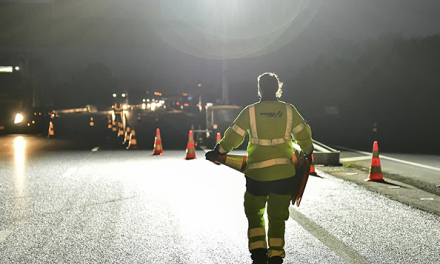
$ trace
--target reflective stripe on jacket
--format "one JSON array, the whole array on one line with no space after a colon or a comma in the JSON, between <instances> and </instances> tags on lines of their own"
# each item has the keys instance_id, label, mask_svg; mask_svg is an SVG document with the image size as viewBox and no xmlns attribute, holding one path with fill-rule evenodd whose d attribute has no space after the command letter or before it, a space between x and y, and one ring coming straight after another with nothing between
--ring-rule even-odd
<instances>
[{"instance_id":1,"label":"reflective stripe on jacket","mask_svg":"<svg viewBox=\"0 0 440 264\"><path fill-rule=\"evenodd\" d=\"M247 149L248 153L247 166L244 172L250 178L261 181L267 181L287 178L295 175L295 169L291 161L293 155L292 136L305 153L309 153L312 149L312 144L311 131L309 126L298 112L294 106L280 101L262 101L246 107L239 115L233 123L226 131L224 137L220 143L220 152L228 152L241 145L247 132L249 135L249 141Z\"/></svg>"}]
</instances>

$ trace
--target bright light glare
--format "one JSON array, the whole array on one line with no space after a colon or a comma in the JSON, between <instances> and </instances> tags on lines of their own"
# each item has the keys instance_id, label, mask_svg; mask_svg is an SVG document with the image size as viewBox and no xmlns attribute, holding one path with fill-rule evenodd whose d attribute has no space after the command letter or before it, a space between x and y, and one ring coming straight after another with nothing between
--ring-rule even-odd
<instances>
[{"instance_id":1,"label":"bright light glare","mask_svg":"<svg viewBox=\"0 0 440 264\"><path fill-rule=\"evenodd\" d=\"M20 67L16 66L15 69L16 71L20 70Z\"/></svg>"},{"instance_id":2,"label":"bright light glare","mask_svg":"<svg viewBox=\"0 0 440 264\"><path fill-rule=\"evenodd\" d=\"M125 110L129 107L128 106L124 104L123 107L124 111Z\"/></svg>"},{"instance_id":3,"label":"bright light glare","mask_svg":"<svg viewBox=\"0 0 440 264\"><path fill-rule=\"evenodd\" d=\"M22 122L24 118L22 114L18 113L17 113L15 117L14 124L17 124Z\"/></svg>"},{"instance_id":4,"label":"bright light glare","mask_svg":"<svg viewBox=\"0 0 440 264\"><path fill-rule=\"evenodd\" d=\"M125 97L126 97L126 94L124 93L120 96Z\"/></svg>"},{"instance_id":5,"label":"bright light glare","mask_svg":"<svg viewBox=\"0 0 440 264\"><path fill-rule=\"evenodd\" d=\"M117 94L114 93L113 96L115 99L117 96Z\"/></svg>"},{"instance_id":6,"label":"bright light glare","mask_svg":"<svg viewBox=\"0 0 440 264\"><path fill-rule=\"evenodd\" d=\"M156 107L156 103L152 102L154 103L151 103L151 111L155 111Z\"/></svg>"},{"instance_id":7,"label":"bright light glare","mask_svg":"<svg viewBox=\"0 0 440 264\"><path fill-rule=\"evenodd\" d=\"M142 103L142 109L146 109L146 104L144 103Z\"/></svg>"},{"instance_id":8,"label":"bright light glare","mask_svg":"<svg viewBox=\"0 0 440 264\"><path fill-rule=\"evenodd\" d=\"M13 67L11 66L0 66L0 72L7 73L12 73L13 71Z\"/></svg>"},{"instance_id":9,"label":"bright light glare","mask_svg":"<svg viewBox=\"0 0 440 264\"><path fill-rule=\"evenodd\" d=\"M198 57L217 59L229 58L256 57L277 50L293 40L309 25L320 7L322 0L303 0L293 1L289 0L271 1L260 1L214 0L210 1L204 0L184 1L160 0L160 16L163 21L169 22L170 30L164 30L160 23L152 23L155 31L160 37L174 47L179 50ZM182 24L188 25L182 28Z\"/></svg>"}]
</instances>

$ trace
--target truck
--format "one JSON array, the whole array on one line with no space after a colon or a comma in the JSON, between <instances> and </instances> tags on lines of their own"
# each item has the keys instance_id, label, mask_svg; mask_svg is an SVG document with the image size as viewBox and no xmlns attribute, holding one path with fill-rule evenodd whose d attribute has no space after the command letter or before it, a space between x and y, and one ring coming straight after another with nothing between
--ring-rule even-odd
<instances>
[{"instance_id":1,"label":"truck","mask_svg":"<svg viewBox=\"0 0 440 264\"><path fill-rule=\"evenodd\" d=\"M48 129L49 120L53 117L52 110L44 105L38 105L42 100L36 97L40 94L34 88L31 73L30 60L21 55L13 54L0 54L0 133L4 134L15 133L40 133Z\"/></svg>"},{"instance_id":2,"label":"truck","mask_svg":"<svg viewBox=\"0 0 440 264\"><path fill-rule=\"evenodd\" d=\"M212 148L216 145L217 137L217 133L220 133L222 137L227 128L228 128L239 114L244 107L233 105L211 105L206 107L205 116L205 129L198 129L194 130L196 137L198 145L203 145L208 148ZM244 147L248 144L242 144Z\"/></svg>"}]
</instances>

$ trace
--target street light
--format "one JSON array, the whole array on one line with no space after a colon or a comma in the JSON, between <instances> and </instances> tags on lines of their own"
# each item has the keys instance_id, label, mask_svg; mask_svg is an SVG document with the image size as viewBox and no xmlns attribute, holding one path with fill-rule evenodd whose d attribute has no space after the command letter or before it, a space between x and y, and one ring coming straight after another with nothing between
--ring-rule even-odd
<instances>
[{"instance_id":1,"label":"street light","mask_svg":"<svg viewBox=\"0 0 440 264\"><path fill-rule=\"evenodd\" d=\"M123 92L121 96L125 98L126 96L125 92L124 94Z\"/></svg>"},{"instance_id":2,"label":"street light","mask_svg":"<svg viewBox=\"0 0 440 264\"><path fill-rule=\"evenodd\" d=\"M113 97L116 98L117 97L116 93L113 93Z\"/></svg>"}]
</instances>

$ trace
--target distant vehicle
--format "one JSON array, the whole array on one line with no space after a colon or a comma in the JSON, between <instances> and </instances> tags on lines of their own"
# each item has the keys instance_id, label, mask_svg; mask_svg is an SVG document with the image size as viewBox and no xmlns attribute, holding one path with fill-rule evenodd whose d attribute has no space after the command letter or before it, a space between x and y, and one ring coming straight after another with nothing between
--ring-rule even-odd
<instances>
[{"instance_id":1,"label":"distant vehicle","mask_svg":"<svg viewBox=\"0 0 440 264\"><path fill-rule=\"evenodd\" d=\"M205 136L201 138L203 139L197 138L199 141L199 143L205 144L207 148L212 148L215 146L217 138L217 133L221 133L222 138L225 131L232 123L241 111L243 108L239 106L233 105L219 105L217 106L208 106L206 109L206 117L205 124L206 126L204 130L195 130L196 133L201 133ZM200 141L204 141L203 143Z\"/></svg>"},{"instance_id":2,"label":"distant vehicle","mask_svg":"<svg viewBox=\"0 0 440 264\"><path fill-rule=\"evenodd\" d=\"M86 107L87 111L91 113L95 113L98 112L98 109L96 105L86 105Z\"/></svg>"},{"instance_id":3,"label":"distant vehicle","mask_svg":"<svg viewBox=\"0 0 440 264\"><path fill-rule=\"evenodd\" d=\"M48 129L49 121L53 116L51 109L44 107L36 107L36 102L41 102L37 92L33 89L30 71L29 61L22 57L11 55L6 56L2 55L0 58L0 133L28 133L26 132L38 133Z\"/></svg>"}]
</instances>

